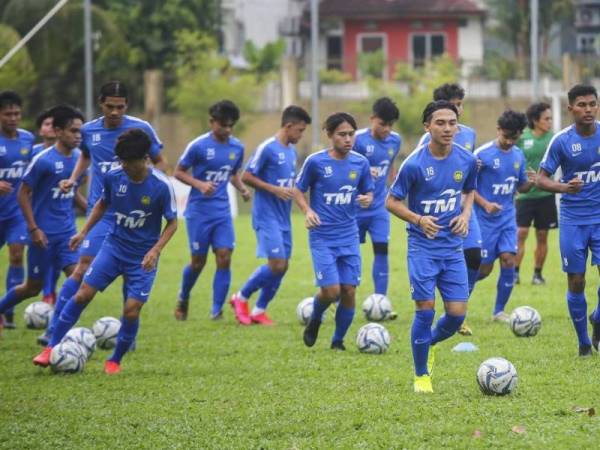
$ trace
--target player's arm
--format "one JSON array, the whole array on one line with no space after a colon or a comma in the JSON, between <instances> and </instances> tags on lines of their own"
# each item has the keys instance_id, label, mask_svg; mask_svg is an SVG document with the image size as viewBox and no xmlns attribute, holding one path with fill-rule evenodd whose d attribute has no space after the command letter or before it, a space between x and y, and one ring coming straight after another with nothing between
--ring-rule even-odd
<instances>
[{"instance_id":1,"label":"player's arm","mask_svg":"<svg viewBox=\"0 0 600 450\"><path fill-rule=\"evenodd\" d=\"M237 171L230 179L231 184L236 188L241 195L244 201L247 202L251 197L250 191L248 190L242 181L242 178L239 171Z\"/></svg>"},{"instance_id":2,"label":"player's arm","mask_svg":"<svg viewBox=\"0 0 600 450\"><path fill-rule=\"evenodd\" d=\"M472 211L473 203L476 190L472 190L470 191L463 191L462 196L462 209L461 214L451 219L449 223L451 230L454 234L463 235L468 234L469 228L469 223Z\"/></svg>"},{"instance_id":3,"label":"player's arm","mask_svg":"<svg viewBox=\"0 0 600 450\"><path fill-rule=\"evenodd\" d=\"M579 192L583 186L583 181L577 177L573 178L566 183L562 183L553 179L550 173L541 167L538 172L535 184L539 189L554 193L562 193L575 194Z\"/></svg>"},{"instance_id":4,"label":"player's arm","mask_svg":"<svg viewBox=\"0 0 600 450\"><path fill-rule=\"evenodd\" d=\"M167 164L166 160L163 156L161 152L153 156L150 156L150 158L154 166L154 167L163 172L166 172Z\"/></svg>"},{"instance_id":5,"label":"player's arm","mask_svg":"<svg viewBox=\"0 0 600 450\"><path fill-rule=\"evenodd\" d=\"M91 160L89 153L81 151L74 169L71 175L68 179L62 180L59 182L59 186L63 193L68 193L70 190L85 173L90 166Z\"/></svg>"},{"instance_id":6,"label":"player's arm","mask_svg":"<svg viewBox=\"0 0 600 450\"><path fill-rule=\"evenodd\" d=\"M256 176L252 173L247 170L242 173L241 179L244 183L256 190L262 190L270 193L274 195L283 200L291 200L294 196L293 188L283 187L278 186L268 183Z\"/></svg>"},{"instance_id":7,"label":"player's arm","mask_svg":"<svg viewBox=\"0 0 600 450\"><path fill-rule=\"evenodd\" d=\"M397 198L393 195L388 195L385 206L388 211L402 220L421 228L427 237L431 239L435 238L441 227L435 223L437 221L437 217L431 216L423 216L410 210L401 199Z\"/></svg>"},{"instance_id":8,"label":"player's arm","mask_svg":"<svg viewBox=\"0 0 600 450\"><path fill-rule=\"evenodd\" d=\"M22 211L25 219L32 243L36 246L46 248L48 241L46 235L38 226L35 220L31 203L32 188L26 183L22 182L17 193L17 200Z\"/></svg>"},{"instance_id":9,"label":"player's arm","mask_svg":"<svg viewBox=\"0 0 600 450\"><path fill-rule=\"evenodd\" d=\"M87 176L84 175L79 181L75 194L74 202L76 206L84 211L86 210L87 206L87 200L86 198L81 191L81 187L87 182Z\"/></svg>"},{"instance_id":10,"label":"player's arm","mask_svg":"<svg viewBox=\"0 0 600 450\"><path fill-rule=\"evenodd\" d=\"M491 202L486 199L478 192L474 190L474 203L481 207L483 209L489 214L494 214L498 212L502 209L501 205L495 202Z\"/></svg>"},{"instance_id":11,"label":"player's arm","mask_svg":"<svg viewBox=\"0 0 600 450\"><path fill-rule=\"evenodd\" d=\"M217 186L216 183L209 181L204 182L195 178L193 175L188 172L189 168L186 168L180 164L178 164L175 169L174 174L173 174L175 178L183 183L188 185L193 188L200 191L203 194L208 196L213 194Z\"/></svg>"},{"instance_id":12,"label":"player's arm","mask_svg":"<svg viewBox=\"0 0 600 450\"><path fill-rule=\"evenodd\" d=\"M142 266L144 270L149 271L153 270L156 266L159 257L161 252L170 240L175 233L177 229L177 218L174 218L167 220L166 225L163 230L160 237L154 246L147 252L142 261Z\"/></svg>"},{"instance_id":13,"label":"player's arm","mask_svg":"<svg viewBox=\"0 0 600 450\"><path fill-rule=\"evenodd\" d=\"M1 180L0 181L0 196L9 194L13 191L13 187L12 186L9 182Z\"/></svg>"},{"instance_id":14,"label":"player's arm","mask_svg":"<svg viewBox=\"0 0 600 450\"><path fill-rule=\"evenodd\" d=\"M108 205L104 199L100 198L96 203L93 208L89 216L81 230L75 235L70 239L69 246L72 251L78 248L81 243L85 238L91 229L101 220L105 213L108 208Z\"/></svg>"},{"instance_id":15,"label":"player's arm","mask_svg":"<svg viewBox=\"0 0 600 450\"><path fill-rule=\"evenodd\" d=\"M293 188L293 196L294 200L302 212L305 216L305 223L307 228L310 229L318 226L321 224L320 219L318 215L315 211L311 209L305 197L304 193L297 188Z\"/></svg>"}]
</instances>

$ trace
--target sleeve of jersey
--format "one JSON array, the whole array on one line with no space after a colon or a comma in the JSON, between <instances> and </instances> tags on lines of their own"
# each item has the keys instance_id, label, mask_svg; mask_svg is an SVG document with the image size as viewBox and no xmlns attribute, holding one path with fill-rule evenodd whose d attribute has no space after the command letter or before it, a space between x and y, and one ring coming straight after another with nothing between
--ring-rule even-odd
<instances>
[{"instance_id":1,"label":"sleeve of jersey","mask_svg":"<svg viewBox=\"0 0 600 450\"><path fill-rule=\"evenodd\" d=\"M404 163L399 170L395 180L390 189L389 193L394 197L400 200L402 200L408 196L408 193L414 181L414 170L413 166L409 163Z\"/></svg>"},{"instance_id":2,"label":"sleeve of jersey","mask_svg":"<svg viewBox=\"0 0 600 450\"><path fill-rule=\"evenodd\" d=\"M85 129L81 129L83 130L81 131L82 137L81 142L79 148L83 154L86 158L89 158L90 154L89 149L87 146L86 141L86 134L87 134Z\"/></svg>"},{"instance_id":3,"label":"sleeve of jersey","mask_svg":"<svg viewBox=\"0 0 600 450\"><path fill-rule=\"evenodd\" d=\"M315 167L313 161L312 163L312 158L308 157L305 161L297 177L296 182L296 186L299 190L303 192L307 192L310 186L312 185L314 178Z\"/></svg>"},{"instance_id":4,"label":"sleeve of jersey","mask_svg":"<svg viewBox=\"0 0 600 450\"><path fill-rule=\"evenodd\" d=\"M465 179L465 182L463 186L463 191L468 192L475 190L477 187L477 175L478 171L477 166L477 158L472 158L468 173Z\"/></svg>"},{"instance_id":5,"label":"sleeve of jersey","mask_svg":"<svg viewBox=\"0 0 600 450\"><path fill-rule=\"evenodd\" d=\"M191 142L187 147L182 155L179 160L178 165L182 167L185 170L195 165L196 165L196 155L198 150L196 146Z\"/></svg>"},{"instance_id":6,"label":"sleeve of jersey","mask_svg":"<svg viewBox=\"0 0 600 450\"><path fill-rule=\"evenodd\" d=\"M561 147L558 139L552 139L540 164L540 168L543 169L551 175L554 174L560 165L560 151Z\"/></svg>"},{"instance_id":7,"label":"sleeve of jersey","mask_svg":"<svg viewBox=\"0 0 600 450\"><path fill-rule=\"evenodd\" d=\"M256 176L261 172L265 165L267 160L267 154L268 150L265 146L264 148L258 148L249 160L245 170L250 173Z\"/></svg>"},{"instance_id":8,"label":"sleeve of jersey","mask_svg":"<svg viewBox=\"0 0 600 450\"><path fill-rule=\"evenodd\" d=\"M111 190L112 192L111 179L112 177L110 173L104 177L103 182L103 190L101 195L101 199L103 200L106 205L110 205L111 201Z\"/></svg>"},{"instance_id":9,"label":"sleeve of jersey","mask_svg":"<svg viewBox=\"0 0 600 450\"><path fill-rule=\"evenodd\" d=\"M244 149L242 146L241 149L240 154L239 154L235 164L232 171L233 174L236 174L242 166L243 162L244 154Z\"/></svg>"},{"instance_id":10,"label":"sleeve of jersey","mask_svg":"<svg viewBox=\"0 0 600 450\"><path fill-rule=\"evenodd\" d=\"M369 165L368 161L365 161L362 167L361 176L359 187L359 193L363 194L374 191L374 184L373 179L370 173Z\"/></svg>"},{"instance_id":11,"label":"sleeve of jersey","mask_svg":"<svg viewBox=\"0 0 600 450\"><path fill-rule=\"evenodd\" d=\"M152 142L149 154L152 158L158 156L161 152L163 145L153 127L149 124L146 124L145 130L149 136Z\"/></svg>"},{"instance_id":12,"label":"sleeve of jersey","mask_svg":"<svg viewBox=\"0 0 600 450\"><path fill-rule=\"evenodd\" d=\"M163 217L167 220L171 220L177 218L177 210L176 199L173 187L169 180L165 180L165 189L163 189L163 209L162 213Z\"/></svg>"},{"instance_id":13,"label":"sleeve of jersey","mask_svg":"<svg viewBox=\"0 0 600 450\"><path fill-rule=\"evenodd\" d=\"M366 155L366 153L364 147L361 143L361 138L359 137L357 137L353 146L353 148L352 150L364 156Z\"/></svg>"},{"instance_id":14,"label":"sleeve of jersey","mask_svg":"<svg viewBox=\"0 0 600 450\"><path fill-rule=\"evenodd\" d=\"M23 177L22 182L28 185L31 189L35 189L36 186L40 178L41 174L43 170L42 165L43 167L43 161L42 163L38 157L32 162L28 166Z\"/></svg>"},{"instance_id":15,"label":"sleeve of jersey","mask_svg":"<svg viewBox=\"0 0 600 450\"><path fill-rule=\"evenodd\" d=\"M527 163L523 153L522 155L521 153L521 159L519 171L519 186L528 182L527 171Z\"/></svg>"}]
</instances>

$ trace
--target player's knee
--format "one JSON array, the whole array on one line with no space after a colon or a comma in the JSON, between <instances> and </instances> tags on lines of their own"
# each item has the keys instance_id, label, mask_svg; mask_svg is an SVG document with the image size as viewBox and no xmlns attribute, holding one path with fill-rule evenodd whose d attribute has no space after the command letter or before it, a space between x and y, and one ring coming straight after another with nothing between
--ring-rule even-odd
<instances>
[{"instance_id":1,"label":"player's knee","mask_svg":"<svg viewBox=\"0 0 600 450\"><path fill-rule=\"evenodd\" d=\"M445 309L446 313L452 316L465 316L467 311L467 302L446 302L444 306L445 306Z\"/></svg>"},{"instance_id":2,"label":"player's knee","mask_svg":"<svg viewBox=\"0 0 600 450\"><path fill-rule=\"evenodd\" d=\"M513 254L509 253L502 253L500 256L500 264L502 268L507 269L513 268L515 265L515 257Z\"/></svg>"},{"instance_id":3,"label":"player's knee","mask_svg":"<svg viewBox=\"0 0 600 450\"><path fill-rule=\"evenodd\" d=\"M24 253L23 246L19 245L14 245L9 247L9 265L15 267L19 267L23 266L23 259Z\"/></svg>"},{"instance_id":4,"label":"player's knee","mask_svg":"<svg viewBox=\"0 0 600 450\"><path fill-rule=\"evenodd\" d=\"M374 242L373 244L373 248L374 254L387 255L388 253L388 243L382 242Z\"/></svg>"},{"instance_id":5,"label":"player's knee","mask_svg":"<svg viewBox=\"0 0 600 450\"><path fill-rule=\"evenodd\" d=\"M334 285L332 286L323 287L322 286L321 291L320 299L331 302L336 301L340 295L340 286L338 285Z\"/></svg>"},{"instance_id":6,"label":"player's knee","mask_svg":"<svg viewBox=\"0 0 600 450\"><path fill-rule=\"evenodd\" d=\"M25 282L23 295L27 298L33 297L37 295L41 292L43 285L43 281L35 279L29 279Z\"/></svg>"},{"instance_id":7,"label":"player's knee","mask_svg":"<svg viewBox=\"0 0 600 450\"><path fill-rule=\"evenodd\" d=\"M481 257L481 248L470 248L464 250L464 255L466 264L468 269L474 270L478 270L480 267L482 258Z\"/></svg>"},{"instance_id":8,"label":"player's knee","mask_svg":"<svg viewBox=\"0 0 600 450\"><path fill-rule=\"evenodd\" d=\"M576 293L580 293L584 292L586 283L585 278L583 274L568 274L568 283L569 291Z\"/></svg>"},{"instance_id":9,"label":"player's knee","mask_svg":"<svg viewBox=\"0 0 600 450\"><path fill-rule=\"evenodd\" d=\"M228 269L230 268L231 260L231 253L230 251L222 252L217 251L215 257L216 255L216 264L218 269Z\"/></svg>"},{"instance_id":10,"label":"player's knee","mask_svg":"<svg viewBox=\"0 0 600 450\"><path fill-rule=\"evenodd\" d=\"M288 267L288 262L287 260L279 259L270 259L268 262L269 267L271 271L277 274L283 274L287 271Z\"/></svg>"},{"instance_id":11,"label":"player's knee","mask_svg":"<svg viewBox=\"0 0 600 450\"><path fill-rule=\"evenodd\" d=\"M201 272L205 265L206 261L206 257L204 256L202 257L193 257L190 264L191 270L194 272Z\"/></svg>"},{"instance_id":12,"label":"player's knee","mask_svg":"<svg viewBox=\"0 0 600 450\"><path fill-rule=\"evenodd\" d=\"M140 314L143 304L139 302L132 302L128 301L125 306L123 312L123 317L129 321L136 320L139 318Z\"/></svg>"},{"instance_id":13,"label":"player's knee","mask_svg":"<svg viewBox=\"0 0 600 450\"><path fill-rule=\"evenodd\" d=\"M477 279L480 280L485 279L491 273L493 266L488 264L484 265L483 264L479 267L478 274L478 275Z\"/></svg>"}]
</instances>

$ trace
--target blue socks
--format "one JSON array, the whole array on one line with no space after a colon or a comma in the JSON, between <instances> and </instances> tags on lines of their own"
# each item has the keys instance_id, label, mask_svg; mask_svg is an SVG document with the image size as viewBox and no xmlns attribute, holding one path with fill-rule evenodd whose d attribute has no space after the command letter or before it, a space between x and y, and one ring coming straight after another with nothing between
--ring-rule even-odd
<instances>
[{"instance_id":1,"label":"blue socks","mask_svg":"<svg viewBox=\"0 0 600 450\"><path fill-rule=\"evenodd\" d=\"M262 289L256 303L256 307L265 310L270 302L274 297L281 284L284 274L276 274L272 272L272 274L266 285L262 287Z\"/></svg>"},{"instance_id":2,"label":"blue socks","mask_svg":"<svg viewBox=\"0 0 600 450\"><path fill-rule=\"evenodd\" d=\"M6 292L10 291L10 289L23 283L24 279L24 270L23 266L9 266L6 276ZM9 307L3 312L8 315L14 314L14 307Z\"/></svg>"},{"instance_id":3,"label":"blue socks","mask_svg":"<svg viewBox=\"0 0 600 450\"><path fill-rule=\"evenodd\" d=\"M333 335L332 342L342 342L346 334L348 329L352 323L355 312L355 308L348 308L342 305L341 301L337 307L335 318L335 330ZM313 318L314 316L314 309L313 311Z\"/></svg>"},{"instance_id":4,"label":"blue socks","mask_svg":"<svg viewBox=\"0 0 600 450\"><path fill-rule=\"evenodd\" d=\"M569 311L574 327L576 331L579 343L579 346L587 346L591 345L588 333L587 324L587 307L585 295L584 293L573 293L567 290L567 303Z\"/></svg>"},{"instance_id":5,"label":"blue socks","mask_svg":"<svg viewBox=\"0 0 600 450\"><path fill-rule=\"evenodd\" d=\"M179 299L182 301L187 302L190 296L190 292L197 280L201 272L200 271L196 272L192 271L191 265L188 265L184 268L183 272L181 288L179 294Z\"/></svg>"},{"instance_id":6,"label":"blue socks","mask_svg":"<svg viewBox=\"0 0 600 450\"><path fill-rule=\"evenodd\" d=\"M244 298L249 299L253 293L267 285L273 277L273 273L267 264L264 264L256 269L254 273L249 278L241 289L240 292Z\"/></svg>"},{"instance_id":7,"label":"blue socks","mask_svg":"<svg viewBox=\"0 0 600 450\"><path fill-rule=\"evenodd\" d=\"M121 316L121 326L117 338L117 342L112 355L107 359L116 363L119 363L124 355L129 349L131 345L135 340L139 327L139 319L132 320L128 320Z\"/></svg>"},{"instance_id":8,"label":"blue socks","mask_svg":"<svg viewBox=\"0 0 600 450\"><path fill-rule=\"evenodd\" d=\"M214 276L213 283L213 295L212 314L214 315L218 314L221 310L225 301L230 287L231 281L231 269L217 269Z\"/></svg>"},{"instance_id":9,"label":"blue socks","mask_svg":"<svg viewBox=\"0 0 600 450\"><path fill-rule=\"evenodd\" d=\"M459 328L464 321L465 317L464 315L459 316L455 316L444 314L437 322L431 334L431 345L435 345L437 343L449 338L456 333Z\"/></svg>"},{"instance_id":10,"label":"blue socks","mask_svg":"<svg viewBox=\"0 0 600 450\"><path fill-rule=\"evenodd\" d=\"M374 260L372 268L372 276L374 285L375 293L383 295L387 295L389 273L388 254L382 254L374 253Z\"/></svg>"},{"instance_id":11,"label":"blue socks","mask_svg":"<svg viewBox=\"0 0 600 450\"><path fill-rule=\"evenodd\" d=\"M82 312L88 304L79 304L75 302L74 298L70 298L64 307L56 324L50 341L49 346L53 347L60 343L65 334L69 331L78 320Z\"/></svg>"},{"instance_id":12,"label":"blue socks","mask_svg":"<svg viewBox=\"0 0 600 450\"><path fill-rule=\"evenodd\" d=\"M65 281L57 297L54 312L51 320L48 325L46 332L46 336L52 336L53 333L61 313L68 300L76 294L79 287L81 283L73 278L69 277Z\"/></svg>"},{"instance_id":13,"label":"blue socks","mask_svg":"<svg viewBox=\"0 0 600 450\"><path fill-rule=\"evenodd\" d=\"M503 311L509 299L514 285L515 271L514 267L510 268L504 268L500 267L500 273L497 284L497 292L496 301L493 314L497 314Z\"/></svg>"},{"instance_id":14,"label":"blue socks","mask_svg":"<svg viewBox=\"0 0 600 450\"><path fill-rule=\"evenodd\" d=\"M18 298L14 287L10 289L0 301L0 314L4 314L8 312L13 310L14 306L21 302L23 299Z\"/></svg>"},{"instance_id":15,"label":"blue socks","mask_svg":"<svg viewBox=\"0 0 600 450\"><path fill-rule=\"evenodd\" d=\"M474 288L479 276L479 271L474 269L471 269L467 267L468 287L469 291L469 295L471 294Z\"/></svg>"},{"instance_id":16,"label":"blue socks","mask_svg":"<svg viewBox=\"0 0 600 450\"><path fill-rule=\"evenodd\" d=\"M435 310L416 310L411 330L411 343L415 370L415 374L419 376L427 374L427 364L429 349L431 344L432 336L431 328L435 314Z\"/></svg>"},{"instance_id":17,"label":"blue socks","mask_svg":"<svg viewBox=\"0 0 600 450\"><path fill-rule=\"evenodd\" d=\"M317 320L320 322L322 321L322 317L324 312L326 311L330 304L329 302L323 302L318 300L316 296L315 297L313 304L313 311L311 316L311 320Z\"/></svg>"},{"instance_id":18,"label":"blue socks","mask_svg":"<svg viewBox=\"0 0 600 450\"><path fill-rule=\"evenodd\" d=\"M598 289L598 303L596 308L592 313L592 321L598 323L596 322L600 322L600 286Z\"/></svg>"}]
</instances>

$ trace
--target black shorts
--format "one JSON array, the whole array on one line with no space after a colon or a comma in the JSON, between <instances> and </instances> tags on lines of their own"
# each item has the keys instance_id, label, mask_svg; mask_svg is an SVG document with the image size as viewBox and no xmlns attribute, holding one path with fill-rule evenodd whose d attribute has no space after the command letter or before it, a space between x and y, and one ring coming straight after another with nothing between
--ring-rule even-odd
<instances>
[{"instance_id":1,"label":"black shorts","mask_svg":"<svg viewBox=\"0 0 600 450\"><path fill-rule=\"evenodd\" d=\"M516 218L518 227L529 228L532 222L536 230L541 230L554 229L558 227L558 221L556 204L554 195L534 199L516 200Z\"/></svg>"}]
</instances>

